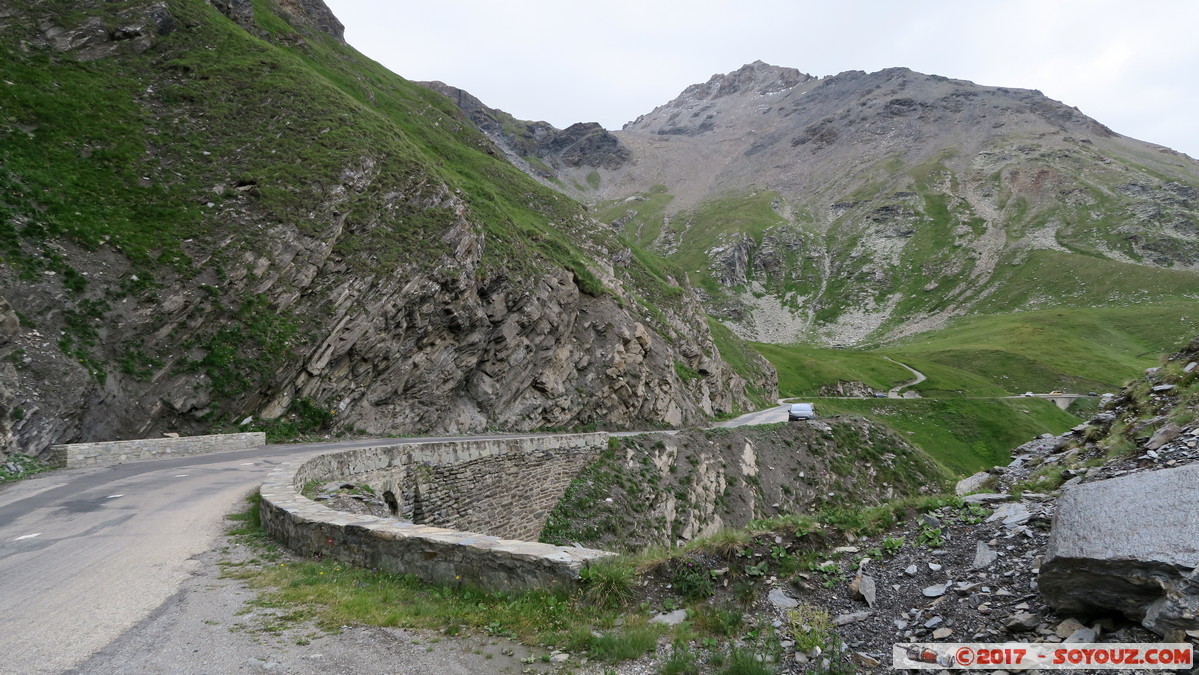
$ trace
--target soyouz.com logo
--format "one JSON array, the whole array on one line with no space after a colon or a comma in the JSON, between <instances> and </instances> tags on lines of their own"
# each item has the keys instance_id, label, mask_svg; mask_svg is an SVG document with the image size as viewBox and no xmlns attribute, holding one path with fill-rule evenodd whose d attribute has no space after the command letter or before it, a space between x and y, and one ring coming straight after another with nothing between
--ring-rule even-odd
<instances>
[{"instance_id":1,"label":"soyouz.com logo","mask_svg":"<svg viewBox=\"0 0 1199 675\"><path fill-rule=\"evenodd\" d=\"M1044 669L1071 669L1088 668L1111 669L1192 669L1195 660L1192 645L1185 643L1008 643L998 644L976 643L900 643L893 646L893 667L897 669L979 669L991 670L1013 667Z\"/></svg>"}]
</instances>

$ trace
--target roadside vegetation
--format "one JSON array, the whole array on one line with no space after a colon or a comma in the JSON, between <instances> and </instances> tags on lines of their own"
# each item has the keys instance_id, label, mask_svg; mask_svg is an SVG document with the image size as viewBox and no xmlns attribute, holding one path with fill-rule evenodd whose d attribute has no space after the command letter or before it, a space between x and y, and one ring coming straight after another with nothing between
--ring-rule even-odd
<instances>
[{"instance_id":1,"label":"roadside vegetation","mask_svg":"<svg viewBox=\"0 0 1199 675\"><path fill-rule=\"evenodd\" d=\"M788 621L776 627L758 607L772 583L840 585L846 581L826 563L852 554L830 550L851 537L875 536L924 512L948 506L968 512L960 499L944 496L906 498L870 508L830 507L810 516L788 516L756 520L743 529L721 531L680 548L655 548L603 560L585 569L577 588L499 594L462 585L430 584L411 576L355 568L334 560L299 560L267 537L258 523L258 498L254 494L243 512L231 515L231 535L255 549L248 561L224 564L224 575L242 580L259 592L252 605L276 610L272 624L255 629L278 633L288 626L312 625L331 634L351 624L428 630L433 641L468 635L506 637L531 646L534 653L526 662L548 662L553 651L570 653L573 664L582 658L609 665L654 654L657 673L769 674L777 672L785 640L837 655L841 645L831 627L815 606L801 605ZM883 539L875 556L893 555L905 542L899 539ZM672 625L650 621L654 616L678 612L680 621ZM832 664L830 672L844 672L845 664Z\"/></svg>"},{"instance_id":2,"label":"roadside vegetation","mask_svg":"<svg viewBox=\"0 0 1199 675\"><path fill-rule=\"evenodd\" d=\"M8 455L0 455L0 483L16 481L41 473L52 470L54 468L39 459L18 452Z\"/></svg>"}]
</instances>

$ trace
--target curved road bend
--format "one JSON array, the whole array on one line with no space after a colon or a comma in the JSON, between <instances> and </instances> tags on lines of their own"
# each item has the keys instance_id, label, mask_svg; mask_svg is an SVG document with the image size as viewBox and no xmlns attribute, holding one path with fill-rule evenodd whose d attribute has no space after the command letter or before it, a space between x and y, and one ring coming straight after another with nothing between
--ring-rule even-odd
<instances>
[{"instance_id":1,"label":"curved road bend","mask_svg":"<svg viewBox=\"0 0 1199 675\"><path fill-rule=\"evenodd\" d=\"M224 531L225 515L238 509L240 502L279 463L294 456L345 448L394 444L414 440L450 440L446 438L382 439L303 445L272 445L246 450L172 459L140 461L108 467L54 471L0 488L0 628L5 652L0 660L0 674L60 673L74 667L143 619L175 592L197 563L190 558L211 548Z\"/></svg>"},{"instance_id":2,"label":"curved road bend","mask_svg":"<svg viewBox=\"0 0 1199 675\"><path fill-rule=\"evenodd\" d=\"M432 440L461 440L467 437L429 437L405 439L376 439L301 445L270 445L252 449L181 458L141 461L108 467L54 471L0 488L0 634L5 638L0 674L62 673L73 668L134 626L172 596L198 563L191 558L212 548L224 531L225 518L280 462L293 457L339 449ZM727 427L786 420L785 407L775 407L721 423ZM488 440L519 435L489 435L469 437Z\"/></svg>"}]
</instances>

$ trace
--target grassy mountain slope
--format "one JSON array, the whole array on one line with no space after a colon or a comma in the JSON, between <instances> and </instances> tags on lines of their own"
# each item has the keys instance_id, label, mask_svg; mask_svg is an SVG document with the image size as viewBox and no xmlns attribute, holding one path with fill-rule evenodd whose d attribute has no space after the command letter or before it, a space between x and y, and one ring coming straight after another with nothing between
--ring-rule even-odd
<instances>
[{"instance_id":1,"label":"grassy mountain slope","mask_svg":"<svg viewBox=\"0 0 1199 675\"><path fill-rule=\"evenodd\" d=\"M1076 392L1098 389L1114 390L1156 364L1161 354L1199 329L1199 305L1181 302L1114 308L1090 308L1047 310L996 316L984 316L958 322L945 330L919 336L886 350L897 359L919 363L932 363L984 377L1012 395L1028 390L1042 392L1058 389ZM930 378L915 388L924 392L971 392L970 384L930 373Z\"/></svg>"},{"instance_id":2,"label":"grassy mountain slope","mask_svg":"<svg viewBox=\"0 0 1199 675\"><path fill-rule=\"evenodd\" d=\"M962 476L1009 463L1011 449L1043 433L1059 434L1079 423L1078 418L1059 409L1051 402L1038 399L824 399L818 403L822 415L847 414L860 415L882 423L921 449L953 474Z\"/></svg>"}]
</instances>

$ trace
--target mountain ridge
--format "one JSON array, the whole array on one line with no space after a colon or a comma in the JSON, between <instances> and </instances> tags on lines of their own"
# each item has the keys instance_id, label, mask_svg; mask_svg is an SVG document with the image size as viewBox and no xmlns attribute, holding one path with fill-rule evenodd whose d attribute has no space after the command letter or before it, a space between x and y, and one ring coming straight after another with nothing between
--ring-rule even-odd
<instances>
[{"instance_id":1,"label":"mountain ridge","mask_svg":"<svg viewBox=\"0 0 1199 675\"><path fill-rule=\"evenodd\" d=\"M1167 148L1131 139L1036 90L990 87L895 67L871 73L853 70L821 79L759 61L686 88L679 96L610 133L631 155L621 164L557 165L547 182L596 206L599 217L646 249L675 264L707 295L706 308L745 338L770 342L814 341L826 344L860 344L891 340L944 326L955 317L1076 303L1075 283L1044 288L1034 301L1024 289L1049 265L1076 270L1081 280L1091 257L1110 267L1115 278L1132 279L1143 269L1168 269L1176 281L1164 295L1139 298L1135 284L1118 282L1088 288L1088 307L1197 298L1183 289L1199 269L1199 162Z\"/></svg>"}]
</instances>

